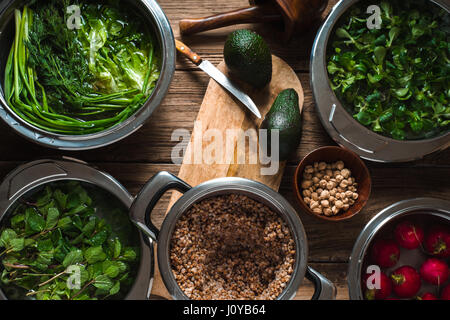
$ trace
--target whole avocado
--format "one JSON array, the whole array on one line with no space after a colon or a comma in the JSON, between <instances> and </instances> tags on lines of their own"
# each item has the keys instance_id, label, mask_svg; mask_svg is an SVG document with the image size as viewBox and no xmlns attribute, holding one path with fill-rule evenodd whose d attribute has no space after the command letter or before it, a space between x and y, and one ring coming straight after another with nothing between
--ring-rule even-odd
<instances>
[{"instance_id":1,"label":"whole avocado","mask_svg":"<svg viewBox=\"0 0 450 320\"><path fill-rule=\"evenodd\" d=\"M270 50L267 44L261 36L251 30L241 29L233 32L229 35L225 43L224 50L224 56L225 62L230 71L244 81L256 88L263 88L271 81L272 73L272 59Z\"/></svg>"},{"instance_id":2,"label":"whole avocado","mask_svg":"<svg viewBox=\"0 0 450 320\"><path fill-rule=\"evenodd\" d=\"M301 124L301 116L299 108L299 98L297 92L293 89L286 89L279 94L275 100L271 108L265 117L261 125L261 129L267 129L268 143L269 150L271 153L271 131L275 129L279 129L279 159L282 161L287 160L288 156L295 150L299 143L301 138L302 125Z\"/></svg>"}]
</instances>

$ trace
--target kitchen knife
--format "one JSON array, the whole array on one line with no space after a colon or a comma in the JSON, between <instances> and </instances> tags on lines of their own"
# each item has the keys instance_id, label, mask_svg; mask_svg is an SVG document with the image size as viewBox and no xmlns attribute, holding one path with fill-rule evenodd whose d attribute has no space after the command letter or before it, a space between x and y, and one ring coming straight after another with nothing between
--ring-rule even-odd
<instances>
[{"instance_id":1,"label":"kitchen knife","mask_svg":"<svg viewBox=\"0 0 450 320\"><path fill-rule=\"evenodd\" d=\"M175 40L177 50L184 55L217 82L234 96L248 108L256 117L261 118L261 114L255 104L250 97L241 90L234 85L224 74L208 61L204 60L181 41Z\"/></svg>"}]
</instances>

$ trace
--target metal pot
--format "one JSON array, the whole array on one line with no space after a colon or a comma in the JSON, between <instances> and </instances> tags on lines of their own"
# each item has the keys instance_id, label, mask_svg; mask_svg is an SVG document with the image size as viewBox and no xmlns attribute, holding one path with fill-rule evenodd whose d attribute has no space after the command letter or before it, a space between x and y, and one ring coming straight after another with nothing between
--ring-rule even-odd
<instances>
[{"instance_id":1,"label":"metal pot","mask_svg":"<svg viewBox=\"0 0 450 320\"><path fill-rule=\"evenodd\" d=\"M335 25L344 13L359 0L341 0L336 4L319 30L313 45L311 56L311 72L310 80L318 114L323 126L336 143L353 151L365 159L380 162L395 162L415 160L433 152L444 149L450 146L450 132L430 139L403 141L397 140L377 134L356 121L344 108L334 93L329 82L326 58L328 41L332 34ZM429 0L442 7L450 13L450 3L446 0Z\"/></svg>"},{"instance_id":2,"label":"metal pot","mask_svg":"<svg viewBox=\"0 0 450 320\"><path fill-rule=\"evenodd\" d=\"M103 190L114 196L119 201L127 208L130 208L134 199L130 194L119 182L109 175L86 165L80 162L70 161L40 160L22 165L10 173L4 180L0 186L0 225L6 217L9 211L19 199L51 182L67 180L75 180L87 183ZM152 239L146 237L136 229L139 234L141 251L139 269L134 283L129 293L127 294L126 299L139 300L149 298L153 279L154 267L154 260L153 243ZM7 299L4 292L0 289L0 299Z\"/></svg>"},{"instance_id":3,"label":"metal pot","mask_svg":"<svg viewBox=\"0 0 450 320\"><path fill-rule=\"evenodd\" d=\"M366 257L372 241L380 234L385 232L392 234L392 228L398 220L407 217L410 219L421 219L428 221L433 220L440 224L445 223L450 224L450 201L440 199L428 198L417 198L398 202L384 209L380 212L367 224L358 237L354 246L349 260L348 277L349 296L351 300L363 300L363 294L361 284L361 280L364 267L368 265ZM410 265L417 268L420 268L420 259L425 259L425 254L413 255L406 251L405 254L401 253L399 262L396 265Z\"/></svg>"},{"instance_id":4,"label":"metal pot","mask_svg":"<svg viewBox=\"0 0 450 320\"><path fill-rule=\"evenodd\" d=\"M241 178L220 178L205 182L193 188L183 181L167 172L160 172L151 179L147 183L137 197L130 210L131 218L142 231L149 237L158 242L157 257L160 272L165 285L173 299L188 299L178 285L171 269L169 258L170 242L177 220L194 204L206 198L224 194L236 193L243 194L266 205L284 218L290 229L296 245L296 257L293 275L287 286L277 299L292 299L295 295L305 276L316 284L313 299L334 299L336 292L334 285L316 271L307 266L308 250L306 235L302 223L293 207L279 194L261 183ZM175 189L185 194L171 207L163 223L160 230L151 223L151 214L154 207L163 194L170 189Z\"/></svg>"},{"instance_id":5,"label":"metal pot","mask_svg":"<svg viewBox=\"0 0 450 320\"><path fill-rule=\"evenodd\" d=\"M0 96L0 117L15 131L27 139L41 145L52 148L64 150L87 150L109 145L126 137L140 128L161 103L167 92L175 70L175 51L174 38L169 21L160 7L155 0L128 0L127 2L145 17L147 23L152 27L157 38L162 58L161 75L153 92L144 105L130 117L123 122L104 131L92 134L82 135L65 135L48 132L29 124L14 113L7 104L2 89ZM10 47L13 41L14 19L14 10L21 7L30 1L20 0L3 0L0 4L0 45L0 80L3 87L4 77L4 71Z\"/></svg>"}]
</instances>

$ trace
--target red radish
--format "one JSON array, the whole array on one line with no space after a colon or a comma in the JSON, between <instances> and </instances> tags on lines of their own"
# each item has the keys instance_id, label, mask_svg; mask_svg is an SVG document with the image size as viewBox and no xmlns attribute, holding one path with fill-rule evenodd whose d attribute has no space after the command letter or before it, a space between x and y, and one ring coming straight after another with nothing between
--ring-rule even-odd
<instances>
[{"instance_id":1,"label":"red radish","mask_svg":"<svg viewBox=\"0 0 450 320\"><path fill-rule=\"evenodd\" d=\"M434 258L428 258L422 265L420 269L420 274L423 279L428 282L435 285L439 285L444 283L448 280L449 274L449 269L446 263L438 259Z\"/></svg>"},{"instance_id":2,"label":"red radish","mask_svg":"<svg viewBox=\"0 0 450 320\"><path fill-rule=\"evenodd\" d=\"M405 298L410 298L416 295L419 290L421 286L421 281L419 273L411 266L403 266L396 269L391 275L393 282L393 290L398 297Z\"/></svg>"},{"instance_id":3,"label":"red radish","mask_svg":"<svg viewBox=\"0 0 450 320\"><path fill-rule=\"evenodd\" d=\"M440 299L443 300L450 300L450 284L448 284L442 291Z\"/></svg>"},{"instance_id":4,"label":"red radish","mask_svg":"<svg viewBox=\"0 0 450 320\"><path fill-rule=\"evenodd\" d=\"M407 249L415 249L419 247L423 241L424 235L423 229L418 226L410 221L404 221L396 226L395 231L395 237L398 244L403 247Z\"/></svg>"},{"instance_id":5,"label":"red radish","mask_svg":"<svg viewBox=\"0 0 450 320\"><path fill-rule=\"evenodd\" d=\"M374 263L378 264L381 267L386 268L393 267L397 263L400 256L400 251L398 245L392 240L383 240L381 239L376 241L372 248L371 256Z\"/></svg>"},{"instance_id":6,"label":"red radish","mask_svg":"<svg viewBox=\"0 0 450 320\"><path fill-rule=\"evenodd\" d=\"M433 294L429 292L425 292L427 293L421 294L423 295L417 298L420 300L438 300L436 296Z\"/></svg>"},{"instance_id":7,"label":"red radish","mask_svg":"<svg viewBox=\"0 0 450 320\"><path fill-rule=\"evenodd\" d=\"M450 257L450 230L447 228L445 228L438 226L431 229L427 235L425 241L425 247L427 251L431 254L441 258L445 258Z\"/></svg>"},{"instance_id":8,"label":"red radish","mask_svg":"<svg viewBox=\"0 0 450 320\"><path fill-rule=\"evenodd\" d=\"M367 286L367 279L368 279L370 275L366 275L364 278L364 283L363 284L365 288L365 298L368 300L383 300L385 299L391 294L392 290L392 283L391 279L381 272L380 275L380 289L368 289Z\"/></svg>"}]
</instances>

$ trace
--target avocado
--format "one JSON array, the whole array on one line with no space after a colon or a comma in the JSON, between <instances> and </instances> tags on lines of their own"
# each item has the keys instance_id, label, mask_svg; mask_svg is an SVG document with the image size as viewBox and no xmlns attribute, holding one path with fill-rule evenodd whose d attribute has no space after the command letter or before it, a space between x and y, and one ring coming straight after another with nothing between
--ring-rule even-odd
<instances>
[{"instance_id":1,"label":"avocado","mask_svg":"<svg viewBox=\"0 0 450 320\"><path fill-rule=\"evenodd\" d=\"M279 93L268 113L266 115L261 125L260 129L267 129L268 144L269 152L271 149L271 130L278 129L279 131L279 157L280 161L287 160L288 156L294 151L300 142L302 126L301 123L301 116L299 108L299 98L297 92L293 89L287 89Z\"/></svg>"},{"instance_id":2,"label":"avocado","mask_svg":"<svg viewBox=\"0 0 450 320\"><path fill-rule=\"evenodd\" d=\"M225 43L224 50L224 56L225 62L231 73L236 75L240 79L256 88L263 88L271 81L272 73L272 59L270 50L267 44L263 38L255 32L244 29L233 31L230 35L229 35Z\"/></svg>"}]
</instances>

